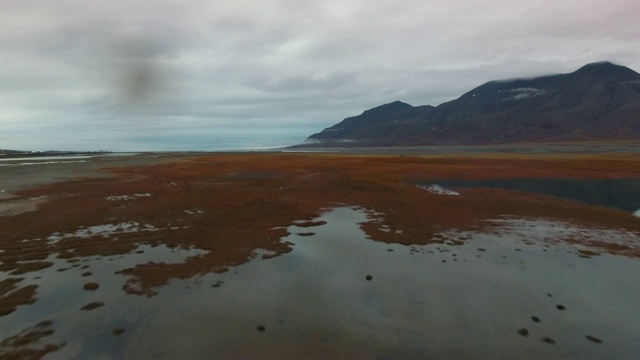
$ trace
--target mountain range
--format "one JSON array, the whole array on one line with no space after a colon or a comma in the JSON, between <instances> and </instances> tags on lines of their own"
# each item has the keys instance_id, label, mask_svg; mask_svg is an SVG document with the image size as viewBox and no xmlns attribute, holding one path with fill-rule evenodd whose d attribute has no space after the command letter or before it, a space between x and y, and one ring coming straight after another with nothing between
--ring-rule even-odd
<instances>
[{"instance_id":1,"label":"mountain range","mask_svg":"<svg viewBox=\"0 0 640 360\"><path fill-rule=\"evenodd\" d=\"M543 142L566 142L629 139L640 139L640 74L626 67L606 62L587 64L572 73L525 79L504 80L488 82L466 93L454 100L435 106L414 106L397 101L364 111L361 115L347 118L339 123L309 137L303 146L340 147L373 146L454 145L478 145Z\"/></svg>"}]
</instances>

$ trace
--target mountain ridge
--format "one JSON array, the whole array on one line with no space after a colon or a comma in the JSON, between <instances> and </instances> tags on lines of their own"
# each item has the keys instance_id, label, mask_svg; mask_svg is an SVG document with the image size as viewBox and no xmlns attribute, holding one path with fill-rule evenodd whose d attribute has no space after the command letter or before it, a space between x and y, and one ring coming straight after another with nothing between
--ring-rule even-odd
<instances>
[{"instance_id":1,"label":"mountain ridge","mask_svg":"<svg viewBox=\"0 0 640 360\"><path fill-rule=\"evenodd\" d=\"M306 146L317 145L328 147L335 146L469 145L481 145L531 142L579 141L640 138L640 74L629 68L606 61L586 65L570 73L529 78L523 78L489 81L463 94L456 99L434 106L427 105L414 107L399 100L367 110L357 116L350 117L309 137Z\"/></svg>"}]
</instances>

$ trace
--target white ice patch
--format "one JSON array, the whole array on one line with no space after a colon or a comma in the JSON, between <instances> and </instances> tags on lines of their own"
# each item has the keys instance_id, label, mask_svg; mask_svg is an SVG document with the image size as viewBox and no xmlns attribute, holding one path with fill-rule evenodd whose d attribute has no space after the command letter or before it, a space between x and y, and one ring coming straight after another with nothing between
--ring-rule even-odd
<instances>
[{"instance_id":1,"label":"white ice patch","mask_svg":"<svg viewBox=\"0 0 640 360\"><path fill-rule=\"evenodd\" d=\"M431 185L427 186L421 185L417 185L418 188L428 191L430 193L439 195L458 196L460 195L460 193L455 191L444 188L436 184Z\"/></svg>"},{"instance_id":2,"label":"white ice patch","mask_svg":"<svg viewBox=\"0 0 640 360\"><path fill-rule=\"evenodd\" d=\"M527 98L545 94L545 91L540 89L534 88L515 88L517 89L505 90L505 92L513 94L513 96L503 99L504 101L515 100L519 100Z\"/></svg>"},{"instance_id":3,"label":"white ice patch","mask_svg":"<svg viewBox=\"0 0 640 360\"><path fill-rule=\"evenodd\" d=\"M200 209L188 209L183 211L189 215L200 215L204 214L204 210Z\"/></svg>"},{"instance_id":4,"label":"white ice patch","mask_svg":"<svg viewBox=\"0 0 640 360\"><path fill-rule=\"evenodd\" d=\"M640 209L639 209L633 213L633 215L640 218Z\"/></svg>"},{"instance_id":5,"label":"white ice patch","mask_svg":"<svg viewBox=\"0 0 640 360\"><path fill-rule=\"evenodd\" d=\"M106 238L112 235L141 232L151 232L161 230L149 224L141 224L137 222L126 222L128 223L110 224L98 225L85 228L78 228L75 232L65 233L56 232L45 239L53 244L61 240L72 238L88 238L96 236L101 236Z\"/></svg>"},{"instance_id":6,"label":"white ice patch","mask_svg":"<svg viewBox=\"0 0 640 360\"><path fill-rule=\"evenodd\" d=\"M383 226L379 227L379 230L388 233L401 234L403 233L402 230L394 230L387 225L381 225Z\"/></svg>"},{"instance_id":7,"label":"white ice patch","mask_svg":"<svg viewBox=\"0 0 640 360\"><path fill-rule=\"evenodd\" d=\"M278 255L278 253L270 250L259 248L256 249L252 250L251 254L251 258L256 259L266 259Z\"/></svg>"},{"instance_id":8,"label":"white ice patch","mask_svg":"<svg viewBox=\"0 0 640 360\"><path fill-rule=\"evenodd\" d=\"M113 201L133 200L138 198L145 197L149 197L152 195L149 193L137 193L135 194L124 195L114 196L109 196L105 197L106 200Z\"/></svg>"}]
</instances>

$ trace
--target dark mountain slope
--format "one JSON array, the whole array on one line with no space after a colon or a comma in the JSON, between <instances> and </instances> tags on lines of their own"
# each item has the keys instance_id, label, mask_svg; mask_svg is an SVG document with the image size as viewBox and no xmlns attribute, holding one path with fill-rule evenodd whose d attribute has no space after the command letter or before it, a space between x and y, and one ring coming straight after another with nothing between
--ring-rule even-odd
<instances>
[{"instance_id":1,"label":"dark mountain slope","mask_svg":"<svg viewBox=\"0 0 640 360\"><path fill-rule=\"evenodd\" d=\"M466 93L457 99L435 107L427 106L414 107L398 101L369 110L358 116L352 117L309 137L310 142L327 145L336 144L354 146L429 145L443 144L474 145L541 141L546 142L640 138L640 74L628 68L606 62L587 65L572 73L528 79L521 79L489 82Z\"/></svg>"}]
</instances>

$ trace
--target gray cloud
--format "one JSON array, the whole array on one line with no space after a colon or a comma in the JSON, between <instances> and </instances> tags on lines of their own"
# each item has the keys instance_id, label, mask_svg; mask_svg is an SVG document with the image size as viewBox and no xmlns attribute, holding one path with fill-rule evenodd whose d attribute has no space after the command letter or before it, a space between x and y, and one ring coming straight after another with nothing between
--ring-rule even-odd
<instances>
[{"instance_id":1,"label":"gray cloud","mask_svg":"<svg viewBox=\"0 0 640 360\"><path fill-rule=\"evenodd\" d=\"M636 49L640 29L637 25L640 7L630 0L575 0L565 1L537 0L524 3L489 0L453 2L405 0L355 1L240 0L235 2L122 0L100 3L73 0L23 1L0 0L3 30L0 34L0 148L47 149L186 149L203 150L224 147L294 143L346 117L384 103L400 100L416 105L435 105L452 99L489 80L569 72L591 61L610 60L640 70L640 55Z\"/></svg>"}]
</instances>

